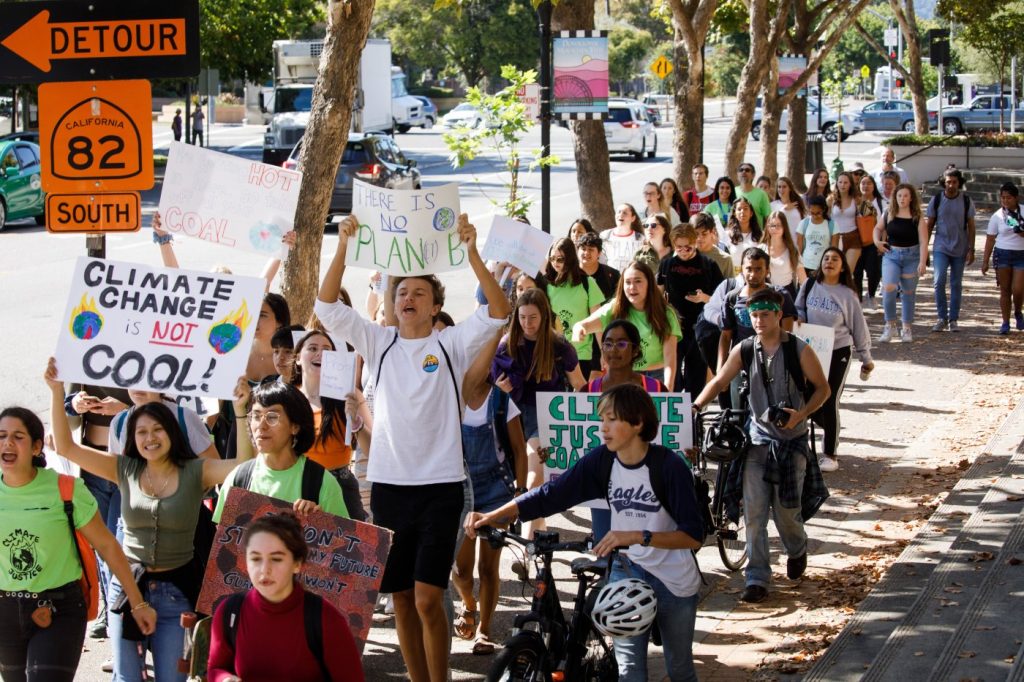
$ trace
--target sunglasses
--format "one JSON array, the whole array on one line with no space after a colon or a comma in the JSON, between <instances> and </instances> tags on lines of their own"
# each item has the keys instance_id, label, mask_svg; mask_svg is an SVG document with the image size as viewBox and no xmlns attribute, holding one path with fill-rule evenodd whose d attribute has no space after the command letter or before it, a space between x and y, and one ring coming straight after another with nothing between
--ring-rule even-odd
<instances>
[{"instance_id":1,"label":"sunglasses","mask_svg":"<svg viewBox=\"0 0 1024 682\"><path fill-rule=\"evenodd\" d=\"M564 263L566 259L562 256L552 256L549 260L554 263Z\"/></svg>"},{"instance_id":2,"label":"sunglasses","mask_svg":"<svg viewBox=\"0 0 1024 682\"><path fill-rule=\"evenodd\" d=\"M642 225L646 228L650 228L652 229L660 226L660 224L656 221L649 221L651 222L646 222Z\"/></svg>"},{"instance_id":3,"label":"sunglasses","mask_svg":"<svg viewBox=\"0 0 1024 682\"><path fill-rule=\"evenodd\" d=\"M753 173L754 169L750 167L742 167L738 169L739 174L740 173Z\"/></svg>"}]
</instances>

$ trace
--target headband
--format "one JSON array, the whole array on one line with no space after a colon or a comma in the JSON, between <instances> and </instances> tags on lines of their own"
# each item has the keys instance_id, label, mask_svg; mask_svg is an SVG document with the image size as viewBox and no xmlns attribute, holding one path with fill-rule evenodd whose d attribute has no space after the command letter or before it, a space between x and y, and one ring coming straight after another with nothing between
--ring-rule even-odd
<instances>
[{"instance_id":1,"label":"headband","mask_svg":"<svg viewBox=\"0 0 1024 682\"><path fill-rule=\"evenodd\" d=\"M767 300L761 300L752 303L748 303L747 308L749 312L760 311L764 311L781 312L781 306L773 301Z\"/></svg>"}]
</instances>

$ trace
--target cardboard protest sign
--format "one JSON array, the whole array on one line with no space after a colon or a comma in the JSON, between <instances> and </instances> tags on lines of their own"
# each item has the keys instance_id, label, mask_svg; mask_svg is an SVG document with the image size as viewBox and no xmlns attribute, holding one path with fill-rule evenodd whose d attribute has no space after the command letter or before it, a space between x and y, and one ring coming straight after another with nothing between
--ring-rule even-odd
<instances>
[{"instance_id":1,"label":"cardboard protest sign","mask_svg":"<svg viewBox=\"0 0 1024 682\"><path fill-rule=\"evenodd\" d=\"M55 355L61 381L191 396L201 395L230 400L238 377L245 373L266 283L260 278L150 267L137 264L82 257L77 260Z\"/></svg>"},{"instance_id":2,"label":"cardboard protest sign","mask_svg":"<svg viewBox=\"0 0 1024 682\"><path fill-rule=\"evenodd\" d=\"M362 652L372 621L373 612L391 544L392 533L386 529L317 511L301 519L309 552L299 577L305 589L319 595L334 606L346 617L358 649ZM209 558L197 606L198 613L213 614L222 597L252 588L246 569L244 546L241 542L246 526L254 520L263 516L292 510L291 503L242 489L232 487L228 494Z\"/></svg>"},{"instance_id":3,"label":"cardboard protest sign","mask_svg":"<svg viewBox=\"0 0 1024 682\"><path fill-rule=\"evenodd\" d=\"M360 222L358 232L350 239L347 252L346 265L367 268L398 276L411 276L444 272L466 267L468 263L466 248L460 241L457 229L457 219L460 212L458 185L454 183L418 190L402 190L377 187L358 180L353 180L353 213Z\"/></svg>"},{"instance_id":4,"label":"cardboard protest sign","mask_svg":"<svg viewBox=\"0 0 1024 682\"><path fill-rule=\"evenodd\" d=\"M481 254L482 259L507 262L526 273L536 273L542 268L549 252L553 239L552 235L530 225L502 216L495 216L488 237L487 242Z\"/></svg>"},{"instance_id":5,"label":"cardboard protest sign","mask_svg":"<svg viewBox=\"0 0 1024 682\"><path fill-rule=\"evenodd\" d=\"M600 393L557 393L541 392L536 395L540 445L549 449L549 457L544 466L546 482L563 474L590 450L603 444L601 433L601 419L597 412ZM650 393L660 418L660 426L653 441L679 453L693 446L693 431L691 397L686 393L660 393ZM606 502L602 500L588 503L582 506L607 508Z\"/></svg>"},{"instance_id":6,"label":"cardboard protest sign","mask_svg":"<svg viewBox=\"0 0 1024 682\"><path fill-rule=\"evenodd\" d=\"M272 256L288 254L281 244L284 234L293 228L301 181L301 173L192 145L171 143L159 204L162 228L173 234L193 237L212 243Z\"/></svg>"},{"instance_id":7,"label":"cardboard protest sign","mask_svg":"<svg viewBox=\"0 0 1024 682\"><path fill-rule=\"evenodd\" d=\"M792 333L807 343L814 351L822 367L825 377L829 373L835 337L835 330L831 327L806 323L796 321Z\"/></svg>"},{"instance_id":8,"label":"cardboard protest sign","mask_svg":"<svg viewBox=\"0 0 1024 682\"><path fill-rule=\"evenodd\" d=\"M343 345L339 351L323 351L321 355L320 396L342 400L355 389L355 353L348 351Z\"/></svg>"}]
</instances>

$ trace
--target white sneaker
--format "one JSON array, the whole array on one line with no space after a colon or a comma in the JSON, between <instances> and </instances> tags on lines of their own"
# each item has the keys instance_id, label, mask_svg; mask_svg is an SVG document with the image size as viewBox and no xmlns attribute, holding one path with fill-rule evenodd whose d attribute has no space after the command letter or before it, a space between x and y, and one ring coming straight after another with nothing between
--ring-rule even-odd
<instances>
[{"instance_id":1,"label":"white sneaker","mask_svg":"<svg viewBox=\"0 0 1024 682\"><path fill-rule=\"evenodd\" d=\"M831 456L824 455L819 458L818 462L820 470L825 473L837 471L839 466L837 459Z\"/></svg>"},{"instance_id":2,"label":"white sneaker","mask_svg":"<svg viewBox=\"0 0 1024 682\"><path fill-rule=\"evenodd\" d=\"M895 342L899 337L899 333L896 324L893 322L884 324L883 331L879 339L879 343Z\"/></svg>"},{"instance_id":3,"label":"white sneaker","mask_svg":"<svg viewBox=\"0 0 1024 682\"><path fill-rule=\"evenodd\" d=\"M912 329L911 325L903 325L901 333L901 341L904 342L913 342Z\"/></svg>"}]
</instances>

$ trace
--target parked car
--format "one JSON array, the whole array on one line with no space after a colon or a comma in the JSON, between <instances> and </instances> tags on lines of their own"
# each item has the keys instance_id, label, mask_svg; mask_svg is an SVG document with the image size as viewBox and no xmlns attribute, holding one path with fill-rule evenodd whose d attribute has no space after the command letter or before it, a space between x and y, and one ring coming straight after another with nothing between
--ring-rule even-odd
<instances>
[{"instance_id":1,"label":"parked car","mask_svg":"<svg viewBox=\"0 0 1024 682\"><path fill-rule=\"evenodd\" d=\"M0 140L0 232L10 220L34 218L37 225L45 225L45 194L42 190L40 156L39 146L31 142L16 140Z\"/></svg>"},{"instance_id":2,"label":"parked car","mask_svg":"<svg viewBox=\"0 0 1024 682\"><path fill-rule=\"evenodd\" d=\"M28 131L20 131L0 136L0 142L9 141L26 141L34 144L39 145L39 130L30 130Z\"/></svg>"},{"instance_id":3,"label":"parked car","mask_svg":"<svg viewBox=\"0 0 1024 682\"><path fill-rule=\"evenodd\" d=\"M421 101L423 105L422 110L423 122L420 126L424 129L430 129L436 124L438 111L436 105L428 97L416 95L412 96Z\"/></svg>"},{"instance_id":4,"label":"parked car","mask_svg":"<svg viewBox=\"0 0 1024 682\"><path fill-rule=\"evenodd\" d=\"M609 100L609 107L608 117L603 121L609 154L632 154L637 161L641 161L645 154L649 158L655 158L657 151L657 138L655 126L647 114L645 104L633 99L615 98Z\"/></svg>"},{"instance_id":5,"label":"parked car","mask_svg":"<svg viewBox=\"0 0 1024 682\"><path fill-rule=\"evenodd\" d=\"M1002 111L1003 126L1009 127L1012 105L1011 97L1004 95L980 95L973 98L967 105L944 108L943 113L942 133L947 134L959 134L966 131L989 130L998 130L1000 126L1000 112ZM1015 116L1017 122L1024 121L1024 111L1018 104ZM937 112L933 120L929 111L929 121L937 126Z\"/></svg>"},{"instance_id":6,"label":"parked car","mask_svg":"<svg viewBox=\"0 0 1024 682\"><path fill-rule=\"evenodd\" d=\"M478 128L484 124L485 114L474 106L468 103L463 102L443 116L441 120L442 127L447 128L455 128L459 127Z\"/></svg>"},{"instance_id":7,"label":"parked car","mask_svg":"<svg viewBox=\"0 0 1024 682\"><path fill-rule=\"evenodd\" d=\"M668 119L675 107L674 96L666 94L659 94L647 93L642 96L641 100L646 107L649 117L654 121L656 126L660 125Z\"/></svg>"},{"instance_id":8,"label":"parked car","mask_svg":"<svg viewBox=\"0 0 1024 682\"><path fill-rule=\"evenodd\" d=\"M914 133L915 127L913 105L912 101L901 99L892 99L890 100L879 100L865 105L861 111L865 130L887 130ZM936 125L937 117L934 112L929 112L929 121L931 126Z\"/></svg>"},{"instance_id":9,"label":"parked car","mask_svg":"<svg viewBox=\"0 0 1024 682\"><path fill-rule=\"evenodd\" d=\"M421 173L416 167L416 161L405 156L392 137L381 133L350 133L335 180L329 209L328 222L331 216L351 213L353 180L357 179L377 186L395 189L419 189L421 185ZM282 167L297 171L302 143L300 138Z\"/></svg>"},{"instance_id":10,"label":"parked car","mask_svg":"<svg viewBox=\"0 0 1024 682\"><path fill-rule=\"evenodd\" d=\"M821 108L821 126L820 131L826 141L836 141L837 137L839 117L838 113L822 101ZM851 134L864 130L864 122L858 111L843 111L842 120L843 140L847 139ZM808 132L817 132L819 129L818 102L816 98L807 98L807 115L806 128ZM751 135L754 140L760 140L762 112L759 99L758 106L754 114L754 118L751 130ZM788 111L783 111L780 120L780 133L786 133L788 120Z\"/></svg>"}]
</instances>

